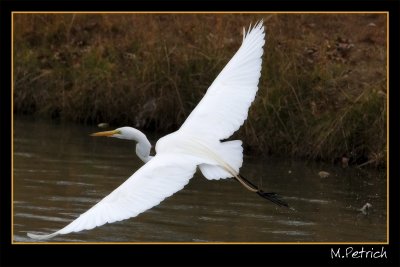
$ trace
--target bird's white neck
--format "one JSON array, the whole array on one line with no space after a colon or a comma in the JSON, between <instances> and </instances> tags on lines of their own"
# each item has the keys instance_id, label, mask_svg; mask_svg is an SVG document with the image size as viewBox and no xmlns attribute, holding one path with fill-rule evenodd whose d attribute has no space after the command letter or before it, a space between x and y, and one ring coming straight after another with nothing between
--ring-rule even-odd
<instances>
[{"instance_id":1,"label":"bird's white neck","mask_svg":"<svg viewBox=\"0 0 400 267\"><path fill-rule=\"evenodd\" d=\"M132 140L137 142L136 149L136 153L139 158L145 163L149 161L152 157L150 154L151 148L151 144L147 138L145 134L144 134L140 131L134 128L130 127L124 127L119 129L123 130L123 136L118 136L118 138L123 139Z\"/></svg>"},{"instance_id":2,"label":"bird's white neck","mask_svg":"<svg viewBox=\"0 0 400 267\"><path fill-rule=\"evenodd\" d=\"M138 142L136 146L136 153L139 158L144 162L146 163L153 157L151 156L150 155L151 145L149 141L148 141L146 137L146 142Z\"/></svg>"}]
</instances>

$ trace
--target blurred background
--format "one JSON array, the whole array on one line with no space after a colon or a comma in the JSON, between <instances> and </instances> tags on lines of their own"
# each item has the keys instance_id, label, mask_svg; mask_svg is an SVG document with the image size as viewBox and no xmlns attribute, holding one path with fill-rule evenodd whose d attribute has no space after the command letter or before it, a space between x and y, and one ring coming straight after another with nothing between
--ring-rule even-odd
<instances>
[{"instance_id":1,"label":"blurred background","mask_svg":"<svg viewBox=\"0 0 400 267\"><path fill-rule=\"evenodd\" d=\"M263 18L267 35L258 95L250 110L248 120L236 135L244 140L247 152L298 158L317 159L335 163L343 160L356 165L364 164L384 168L386 164L387 40L386 14L72 14L14 14L14 113L91 124L106 122L115 126L130 125L146 131L165 133L176 130L203 96L208 87L240 46L243 28Z\"/></svg>"}]
</instances>

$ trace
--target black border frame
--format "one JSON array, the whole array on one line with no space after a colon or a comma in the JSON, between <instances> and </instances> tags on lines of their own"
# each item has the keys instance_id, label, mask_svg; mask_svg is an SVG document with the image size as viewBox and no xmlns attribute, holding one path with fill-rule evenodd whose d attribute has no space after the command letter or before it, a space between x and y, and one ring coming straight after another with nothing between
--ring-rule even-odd
<instances>
[{"instance_id":1,"label":"black border frame","mask_svg":"<svg viewBox=\"0 0 400 267\"><path fill-rule=\"evenodd\" d=\"M1 99L0 112L2 126L0 131L1 149L1 205L0 264L6 266L28 266L32 265L49 266L74 266L78 265L101 266L147 265L154 266L164 265L185 266L223 265L228 266L295 266L299 265L316 266L338 265L343 266L372 266L376 265L389 266L400 266L399 229L399 181L399 132L398 128L399 116L399 44L399 18L400 2L396 0L360 1L239 1L137 1L44 1L40 2L34 1L2 0L0 4L1 27L0 62ZM390 85L389 112L390 127L389 132L390 214L389 221L390 233L388 245L277 245L260 245L256 244L246 245L219 245L215 244L203 245L87 245L25 245L11 244L10 234L11 198L10 192L11 162L10 154L11 150L11 102L11 45L11 15L12 11L389 11L389 47L390 51L389 68ZM373 247L375 251L384 246L388 257L381 259L330 259L331 247L344 249L349 246L359 249Z\"/></svg>"}]
</instances>

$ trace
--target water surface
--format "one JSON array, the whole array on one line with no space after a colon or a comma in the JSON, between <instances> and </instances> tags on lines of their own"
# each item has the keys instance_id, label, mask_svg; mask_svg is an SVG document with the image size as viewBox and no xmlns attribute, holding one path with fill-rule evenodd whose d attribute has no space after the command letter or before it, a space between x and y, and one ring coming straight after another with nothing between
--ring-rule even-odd
<instances>
[{"instance_id":1,"label":"water surface","mask_svg":"<svg viewBox=\"0 0 400 267\"><path fill-rule=\"evenodd\" d=\"M55 237L48 242L248 242L386 242L386 173L372 170L346 169L325 164L245 156L241 174L268 191L278 192L290 205L291 209L279 207L246 190L234 180L208 181L198 171L185 188L164 201L159 205L134 218L96 228L92 230ZM112 191L143 164L136 156L134 142L110 138L93 138L88 135L101 129L94 127L17 117L14 121L13 224L14 241L31 242L26 233L49 233L60 229L84 212ZM373 206L367 216L358 210L367 202ZM321 179L317 173L321 170L329 172L331 176Z\"/></svg>"}]
</instances>

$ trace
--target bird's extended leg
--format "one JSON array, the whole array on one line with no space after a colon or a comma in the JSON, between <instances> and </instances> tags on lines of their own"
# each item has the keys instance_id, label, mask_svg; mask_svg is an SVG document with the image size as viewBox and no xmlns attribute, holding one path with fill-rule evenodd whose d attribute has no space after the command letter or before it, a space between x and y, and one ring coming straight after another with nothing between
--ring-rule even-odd
<instances>
[{"instance_id":1,"label":"bird's extended leg","mask_svg":"<svg viewBox=\"0 0 400 267\"><path fill-rule=\"evenodd\" d=\"M265 192L252 183L247 179L245 178L240 174L234 177L247 189L258 194L260 196L274 203L279 206L282 206L289 207L287 203L285 201L281 200L280 196L276 193L272 192Z\"/></svg>"}]
</instances>

